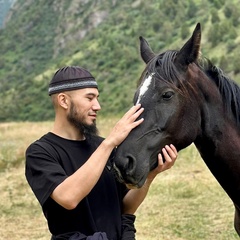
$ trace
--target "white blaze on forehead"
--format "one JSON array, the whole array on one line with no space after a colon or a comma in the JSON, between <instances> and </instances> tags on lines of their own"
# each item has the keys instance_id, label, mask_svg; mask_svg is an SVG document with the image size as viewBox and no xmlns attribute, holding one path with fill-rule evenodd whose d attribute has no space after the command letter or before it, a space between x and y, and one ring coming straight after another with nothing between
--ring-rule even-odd
<instances>
[{"instance_id":1,"label":"white blaze on forehead","mask_svg":"<svg viewBox=\"0 0 240 240\"><path fill-rule=\"evenodd\" d=\"M147 91L152 81L152 80L154 73L151 73L145 80L141 87L139 91L139 94L138 99L136 104L138 104L144 95Z\"/></svg>"}]
</instances>

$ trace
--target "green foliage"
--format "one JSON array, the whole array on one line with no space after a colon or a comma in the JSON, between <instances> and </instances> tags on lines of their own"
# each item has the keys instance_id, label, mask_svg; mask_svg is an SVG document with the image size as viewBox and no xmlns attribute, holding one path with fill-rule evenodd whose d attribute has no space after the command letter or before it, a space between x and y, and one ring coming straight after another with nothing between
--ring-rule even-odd
<instances>
[{"instance_id":1,"label":"green foliage","mask_svg":"<svg viewBox=\"0 0 240 240\"><path fill-rule=\"evenodd\" d=\"M193 28L197 22L202 23L203 31L203 38L208 40L203 42L202 50L206 56L222 66L227 66L227 70L234 73L234 79L239 80L239 72L237 64L230 59L237 59L231 50L239 52L239 45L237 40L240 9L236 1L210 0L199 1L193 0L187 2L174 0L165 1L161 0L145 1L141 0L131 1L127 0L117 1L104 0L100 1L55 0L51 1L44 0L34 1L18 0L11 13L11 18L4 29L0 30L0 97L3 104L0 108L0 121L13 121L28 120L41 121L53 118L53 112L47 93L48 83L56 70L64 65L80 65L90 70L99 82L102 110L103 115L110 114L121 114L132 104L132 100L137 81L143 69L144 65L139 56L139 36L146 37L155 53L171 48L179 49L190 36ZM205 14L211 11L211 15Z\"/></svg>"},{"instance_id":2,"label":"green foliage","mask_svg":"<svg viewBox=\"0 0 240 240\"><path fill-rule=\"evenodd\" d=\"M197 2L192 0L188 2L190 3L189 4L187 12L189 18L194 18L196 15L197 10L198 12L198 8L195 2Z\"/></svg>"},{"instance_id":3,"label":"green foliage","mask_svg":"<svg viewBox=\"0 0 240 240\"><path fill-rule=\"evenodd\" d=\"M212 9L211 14L211 21L213 24L220 21L220 19L218 15L218 11L216 9Z\"/></svg>"},{"instance_id":4,"label":"green foliage","mask_svg":"<svg viewBox=\"0 0 240 240\"><path fill-rule=\"evenodd\" d=\"M190 31L187 25L185 23L181 28L181 38L184 39L185 39L190 36Z\"/></svg>"}]
</instances>

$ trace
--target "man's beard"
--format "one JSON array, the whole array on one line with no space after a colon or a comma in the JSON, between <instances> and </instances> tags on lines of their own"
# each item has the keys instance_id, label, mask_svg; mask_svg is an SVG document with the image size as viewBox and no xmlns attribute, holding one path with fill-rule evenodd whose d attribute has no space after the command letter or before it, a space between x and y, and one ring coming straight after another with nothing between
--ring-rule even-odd
<instances>
[{"instance_id":1,"label":"man's beard","mask_svg":"<svg viewBox=\"0 0 240 240\"><path fill-rule=\"evenodd\" d=\"M82 116L78 116L78 114L74 103L72 102L71 101L70 112L67 116L68 121L82 134L86 137L97 136L98 134L98 130L96 126L96 122L95 120L92 124L88 124L84 123L84 120Z\"/></svg>"}]
</instances>

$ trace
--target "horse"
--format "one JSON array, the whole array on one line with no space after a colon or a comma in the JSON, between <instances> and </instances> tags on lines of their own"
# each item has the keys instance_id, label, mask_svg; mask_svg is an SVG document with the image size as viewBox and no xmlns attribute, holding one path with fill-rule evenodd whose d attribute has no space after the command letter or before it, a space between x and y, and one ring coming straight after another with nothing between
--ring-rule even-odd
<instances>
[{"instance_id":1,"label":"horse","mask_svg":"<svg viewBox=\"0 0 240 240\"><path fill-rule=\"evenodd\" d=\"M201 36L201 26L198 22L191 36L180 50L169 50L158 54L154 53L149 44L144 38L140 35L140 54L146 66L140 77L134 97L134 104L140 103L145 110L139 118L144 118L144 122L136 128L132 130L124 142L117 147L116 155L114 161L114 168L120 181L131 187L139 188L143 186L149 172L157 166L157 155L164 146L172 143L179 151L194 143L202 158L211 172L231 199L235 207L234 227L240 237L240 89L238 85L208 59L200 54Z\"/></svg>"}]
</instances>

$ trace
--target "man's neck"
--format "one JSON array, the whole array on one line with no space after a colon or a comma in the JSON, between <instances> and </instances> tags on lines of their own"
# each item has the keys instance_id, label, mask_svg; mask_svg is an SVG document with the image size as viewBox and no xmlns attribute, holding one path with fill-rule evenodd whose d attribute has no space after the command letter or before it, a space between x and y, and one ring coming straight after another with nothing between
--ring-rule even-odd
<instances>
[{"instance_id":1,"label":"man's neck","mask_svg":"<svg viewBox=\"0 0 240 240\"><path fill-rule=\"evenodd\" d=\"M79 129L77 129L67 122L64 122L60 121L60 122L55 119L54 125L52 130L51 132L63 138L71 140L84 140L85 138L84 134L81 133Z\"/></svg>"}]
</instances>

